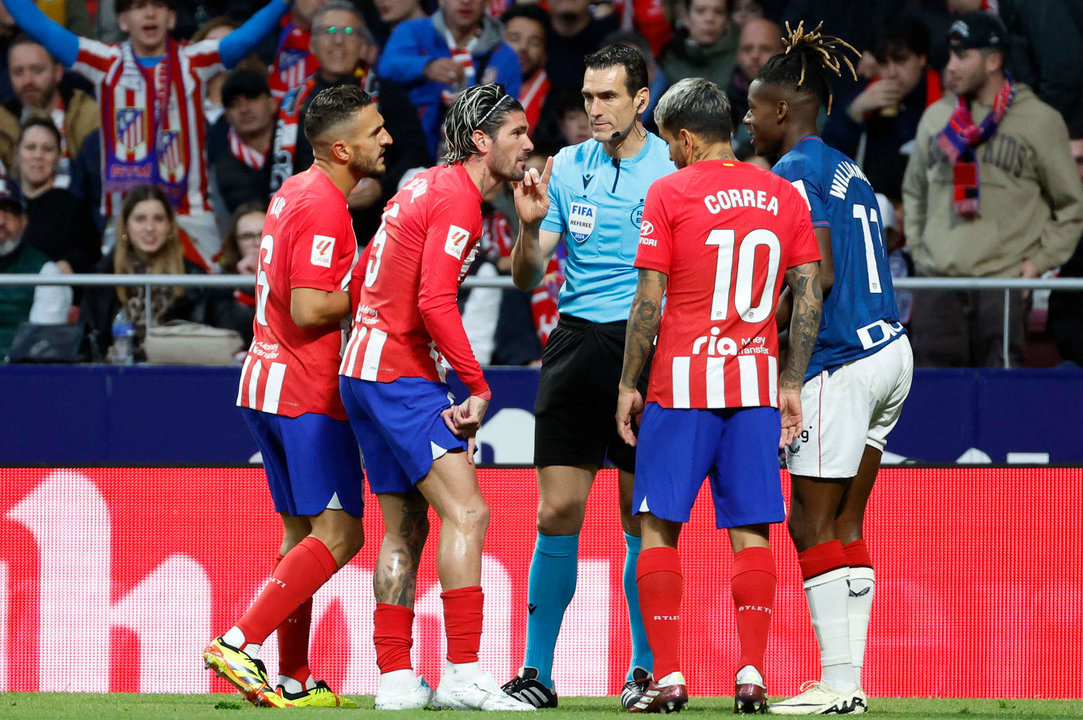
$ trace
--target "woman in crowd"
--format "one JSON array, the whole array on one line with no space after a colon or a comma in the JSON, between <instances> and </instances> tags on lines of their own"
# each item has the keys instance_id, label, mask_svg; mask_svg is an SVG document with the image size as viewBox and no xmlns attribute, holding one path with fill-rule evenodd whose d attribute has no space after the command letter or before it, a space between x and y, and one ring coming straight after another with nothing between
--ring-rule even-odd
<instances>
[{"instance_id":1,"label":"woman in crowd","mask_svg":"<svg viewBox=\"0 0 1083 720\"><path fill-rule=\"evenodd\" d=\"M241 204L232 214L228 230L224 239L220 264L223 274L255 275L258 269L262 228L266 213L266 205L258 201ZM206 306L206 315L201 321L217 327L233 329L240 333L246 347L251 344L256 303L253 286L242 289L218 288L211 292L211 300Z\"/></svg>"},{"instance_id":2,"label":"woman in crowd","mask_svg":"<svg viewBox=\"0 0 1083 720\"><path fill-rule=\"evenodd\" d=\"M61 144L60 135L52 120L44 116L32 116L22 123L17 141L14 172L27 203L28 224L23 237L24 241L42 251L56 263L63 273L89 272L100 257L100 238L89 207L77 198L65 187L59 187L57 183L57 170L61 156Z\"/></svg>"},{"instance_id":3,"label":"woman in crowd","mask_svg":"<svg viewBox=\"0 0 1083 720\"><path fill-rule=\"evenodd\" d=\"M184 258L174 212L164 192L156 186L142 185L134 188L124 197L117 229L115 247L99 262L96 272L122 274L204 274L198 265ZM136 329L133 341L134 356L137 361L145 360L144 344L147 321L156 326L175 319L193 320L204 315L206 292L200 288L152 287L148 306L145 286L87 287L81 305L81 315L89 324L103 355L108 353L112 340L112 323L122 306Z\"/></svg>"}]
</instances>

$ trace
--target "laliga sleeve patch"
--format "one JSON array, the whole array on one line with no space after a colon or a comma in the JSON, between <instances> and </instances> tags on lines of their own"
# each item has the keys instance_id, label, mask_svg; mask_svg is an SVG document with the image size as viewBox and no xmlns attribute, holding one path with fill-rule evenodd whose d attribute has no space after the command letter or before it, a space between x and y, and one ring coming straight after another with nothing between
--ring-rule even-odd
<instances>
[{"instance_id":1,"label":"laliga sleeve patch","mask_svg":"<svg viewBox=\"0 0 1083 720\"><path fill-rule=\"evenodd\" d=\"M466 230L455 225L450 225L445 243L445 252L449 255L460 260L463 258L466 247L470 238L470 233Z\"/></svg>"},{"instance_id":2,"label":"laliga sleeve patch","mask_svg":"<svg viewBox=\"0 0 1083 720\"><path fill-rule=\"evenodd\" d=\"M336 241L334 237L314 234L311 253L311 264L315 266L330 268L332 263L334 246Z\"/></svg>"}]
</instances>

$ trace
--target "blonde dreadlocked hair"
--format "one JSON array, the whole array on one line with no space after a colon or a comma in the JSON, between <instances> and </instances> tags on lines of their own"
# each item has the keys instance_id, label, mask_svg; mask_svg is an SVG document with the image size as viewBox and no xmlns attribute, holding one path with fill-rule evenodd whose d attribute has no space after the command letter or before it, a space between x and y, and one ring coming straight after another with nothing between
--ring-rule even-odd
<instances>
[{"instance_id":1,"label":"blonde dreadlocked hair","mask_svg":"<svg viewBox=\"0 0 1083 720\"><path fill-rule=\"evenodd\" d=\"M757 75L758 80L787 87L793 90L810 92L816 96L821 104L826 104L828 115L831 111L833 99L828 71L841 78L844 65L856 81L857 73L853 63L845 52L849 51L859 58L861 54L852 46L840 38L822 34L822 20L813 30L806 30L802 20L794 29L786 21L786 35L782 38L784 51L771 57L762 67Z\"/></svg>"}]
</instances>

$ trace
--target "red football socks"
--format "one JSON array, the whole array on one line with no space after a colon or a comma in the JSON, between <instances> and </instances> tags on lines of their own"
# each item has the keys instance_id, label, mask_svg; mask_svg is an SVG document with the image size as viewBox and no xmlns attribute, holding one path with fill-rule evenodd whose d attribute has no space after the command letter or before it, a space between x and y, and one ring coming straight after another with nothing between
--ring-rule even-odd
<instances>
[{"instance_id":1,"label":"red football socks","mask_svg":"<svg viewBox=\"0 0 1083 720\"><path fill-rule=\"evenodd\" d=\"M470 586L441 592L441 598L443 602L445 626L447 641L447 661L456 664L477 662L483 623L483 606L484 596L480 586Z\"/></svg>"},{"instance_id":2,"label":"red football socks","mask_svg":"<svg viewBox=\"0 0 1083 720\"><path fill-rule=\"evenodd\" d=\"M292 678L303 685L311 674L308 664L309 639L312 614L312 602L310 598L288 617L277 629L277 635L279 647L279 675ZM285 556L278 552L272 570L276 570Z\"/></svg>"},{"instance_id":3,"label":"red football socks","mask_svg":"<svg viewBox=\"0 0 1083 720\"><path fill-rule=\"evenodd\" d=\"M839 568L845 568L849 566L841 541L835 540L814 546L798 554L799 563L803 579L807 580Z\"/></svg>"},{"instance_id":4,"label":"red football socks","mask_svg":"<svg viewBox=\"0 0 1083 720\"><path fill-rule=\"evenodd\" d=\"M732 591L736 612L736 622L742 655L737 668L751 665L762 673L764 672L764 658L773 610L776 587L776 574L773 554L769 547L749 547L735 554L732 579Z\"/></svg>"},{"instance_id":5,"label":"red football socks","mask_svg":"<svg viewBox=\"0 0 1083 720\"><path fill-rule=\"evenodd\" d=\"M850 567L872 567L871 558L866 544L863 538L843 546L844 555Z\"/></svg>"},{"instance_id":6,"label":"red football socks","mask_svg":"<svg viewBox=\"0 0 1083 720\"><path fill-rule=\"evenodd\" d=\"M269 634L308 601L312 596L338 569L337 563L327 547L317 538L310 536L304 539L285 556L275 569L270 580L256 600L236 625L244 635L246 643L262 644Z\"/></svg>"},{"instance_id":7,"label":"red football socks","mask_svg":"<svg viewBox=\"0 0 1083 720\"><path fill-rule=\"evenodd\" d=\"M647 636L654 658L654 678L660 679L679 669L680 609L683 591L683 582L679 554L675 548L655 547L640 552L636 570L641 613Z\"/></svg>"},{"instance_id":8,"label":"red football socks","mask_svg":"<svg viewBox=\"0 0 1083 720\"><path fill-rule=\"evenodd\" d=\"M381 674L398 670L411 669L412 628L415 614L412 609L392 604L377 603L374 615L374 641L376 653L376 661Z\"/></svg>"}]
</instances>

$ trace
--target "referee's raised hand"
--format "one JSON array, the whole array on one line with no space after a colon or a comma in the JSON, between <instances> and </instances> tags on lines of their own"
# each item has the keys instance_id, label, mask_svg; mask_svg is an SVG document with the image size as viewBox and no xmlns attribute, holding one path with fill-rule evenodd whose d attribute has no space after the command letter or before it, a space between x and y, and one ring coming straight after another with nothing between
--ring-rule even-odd
<instances>
[{"instance_id":1,"label":"referee's raised hand","mask_svg":"<svg viewBox=\"0 0 1083 720\"><path fill-rule=\"evenodd\" d=\"M545 217L549 209L548 186L553 164L553 159L550 155L547 159L543 172L539 175L536 169L532 168L527 171L522 181L512 183L516 210L522 224L533 224L540 223Z\"/></svg>"}]
</instances>

